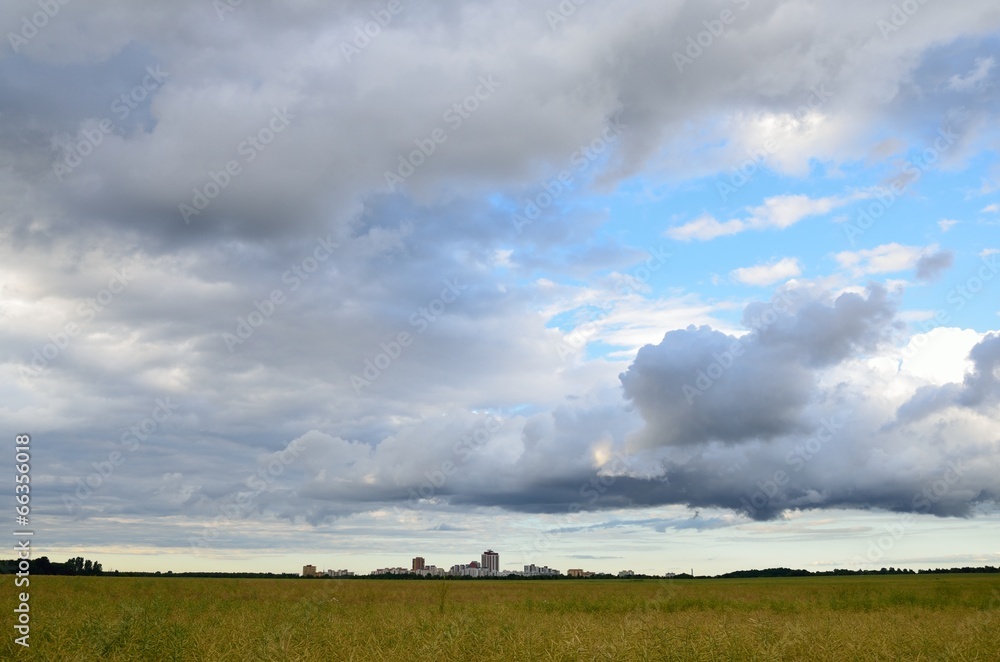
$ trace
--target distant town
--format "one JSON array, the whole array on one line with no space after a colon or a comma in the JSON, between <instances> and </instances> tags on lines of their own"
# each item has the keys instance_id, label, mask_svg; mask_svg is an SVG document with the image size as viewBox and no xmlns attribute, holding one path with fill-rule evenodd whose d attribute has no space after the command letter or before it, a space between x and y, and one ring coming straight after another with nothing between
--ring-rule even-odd
<instances>
[{"instance_id":1,"label":"distant town","mask_svg":"<svg viewBox=\"0 0 1000 662\"><path fill-rule=\"evenodd\" d=\"M380 568L370 572L369 576L455 577L484 578L523 577L612 577L616 575L597 573L578 568L568 569L565 575L557 569L531 564L523 566L523 571L500 570L500 560L499 553L489 549L483 552L479 561L473 560L466 564L456 564L447 569L427 563L424 557L418 556L413 558L409 568L403 567ZM355 573L348 570L318 570L316 565L304 565L302 572L302 577L355 577ZM633 577L638 576L631 570L622 570L617 573L617 577ZM676 573L666 573L662 575L642 575L670 578L677 577Z\"/></svg>"}]
</instances>

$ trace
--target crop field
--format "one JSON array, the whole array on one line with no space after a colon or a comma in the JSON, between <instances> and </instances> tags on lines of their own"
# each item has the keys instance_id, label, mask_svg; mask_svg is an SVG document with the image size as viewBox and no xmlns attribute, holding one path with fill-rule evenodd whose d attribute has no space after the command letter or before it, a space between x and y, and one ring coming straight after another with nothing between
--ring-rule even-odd
<instances>
[{"instance_id":1,"label":"crop field","mask_svg":"<svg viewBox=\"0 0 1000 662\"><path fill-rule=\"evenodd\" d=\"M80 577L32 576L31 649L15 645L10 627L0 649L3 660L327 660L1000 660L1000 575L969 574L726 580L567 580L545 581L487 580L296 580ZM6 591L4 610L9 621L14 605L14 591Z\"/></svg>"}]
</instances>

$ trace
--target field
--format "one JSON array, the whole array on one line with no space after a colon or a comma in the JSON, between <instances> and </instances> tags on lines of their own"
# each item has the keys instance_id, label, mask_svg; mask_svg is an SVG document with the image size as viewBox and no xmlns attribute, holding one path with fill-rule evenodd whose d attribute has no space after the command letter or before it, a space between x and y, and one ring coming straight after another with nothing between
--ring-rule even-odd
<instances>
[{"instance_id":1,"label":"field","mask_svg":"<svg viewBox=\"0 0 1000 662\"><path fill-rule=\"evenodd\" d=\"M360 660L1000 660L1000 575L906 575L732 580L397 581L387 580L305 580L67 577L31 577L31 649L15 646L9 626L0 647L0 658L32 660ZM4 597L4 613L9 624L15 599L11 580Z\"/></svg>"}]
</instances>

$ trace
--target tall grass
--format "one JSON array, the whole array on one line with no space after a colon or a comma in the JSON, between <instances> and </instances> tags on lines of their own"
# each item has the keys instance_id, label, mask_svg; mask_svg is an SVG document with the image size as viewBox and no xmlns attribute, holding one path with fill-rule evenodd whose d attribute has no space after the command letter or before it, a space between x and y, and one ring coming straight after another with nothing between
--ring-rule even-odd
<instances>
[{"instance_id":1,"label":"tall grass","mask_svg":"<svg viewBox=\"0 0 1000 662\"><path fill-rule=\"evenodd\" d=\"M1000 575L903 576L720 580L432 581L208 579L80 577L32 577L32 646L28 651L14 644L12 628L0 645L0 658L34 660L595 660L1000 660ZM14 606L13 591L7 591L4 607L9 616Z\"/></svg>"}]
</instances>

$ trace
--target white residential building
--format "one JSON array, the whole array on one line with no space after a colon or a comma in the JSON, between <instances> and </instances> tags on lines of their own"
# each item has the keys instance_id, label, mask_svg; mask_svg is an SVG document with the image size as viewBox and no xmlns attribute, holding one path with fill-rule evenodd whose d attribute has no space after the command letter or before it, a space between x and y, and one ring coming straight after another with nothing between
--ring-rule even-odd
<instances>
[{"instance_id":1,"label":"white residential building","mask_svg":"<svg viewBox=\"0 0 1000 662\"><path fill-rule=\"evenodd\" d=\"M447 573L443 568L439 568L433 565L427 565L423 568L415 571L416 574L423 577L430 576L443 576Z\"/></svg>"},{"instance_id":2,"label":"white residential building","mask_svg":"<svg viewBox=\"0 0 1000 662\"><path fill-rule=\"evenodd\" d=\"M327 577L343 577L354 576L353 572L345 569L337 570L329 569L324 572Z\"/></svg>"},{"instance_id":3,"label":"white residential building","mask_svg":"<svg viewBox=\"0 0 1000 662\"><path fill-rule=\"evenodd\" d=\"M561 574L560 571L544 566L539 567L534 564L525 565L523 574L526 576L557 576Z\"/></svg>"}]
</instances>

